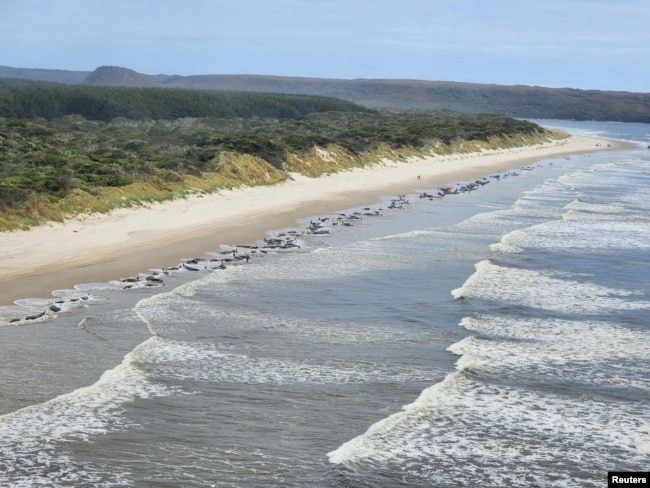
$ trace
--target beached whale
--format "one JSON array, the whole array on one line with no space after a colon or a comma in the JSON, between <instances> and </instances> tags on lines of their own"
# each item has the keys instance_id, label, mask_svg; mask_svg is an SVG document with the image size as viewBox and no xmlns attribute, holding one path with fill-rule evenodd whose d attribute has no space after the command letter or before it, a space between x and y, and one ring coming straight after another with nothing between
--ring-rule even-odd
<instances>
[{"instance_id":1,"label":"beached whale","mask_svg":"<svg viewBox=\"0 0 650 488\"><path fill-rule=\"evenodd\" d=\"M25 317L25 320L35 320L44 316L46 312L44 311L39 313L31 315Z\"/></svg>"}]
</instances>

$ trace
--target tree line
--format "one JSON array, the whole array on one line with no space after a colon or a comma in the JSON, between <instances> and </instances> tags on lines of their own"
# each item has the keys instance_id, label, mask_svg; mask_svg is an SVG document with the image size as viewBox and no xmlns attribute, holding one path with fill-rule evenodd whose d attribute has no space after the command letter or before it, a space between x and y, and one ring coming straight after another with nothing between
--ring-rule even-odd
<instances>
[{"instance_id":1,"label":"tree line","mask_svg":"<svg viewBox=\"0 0 650 488\"><path fill-rule=\"evenodd\" d=\"M78 85L74 86L48 82L39 82L6 78L0 78L0 117L23 118L39 117L51 120L67 115L76 114L90 120L109 121L121 116L132 120L150 119L173 119L189 117L249 117L298 118L310 113L333 111L347 111L362 112L371 110L350 102L330 97L290 94L196 90L175 88L138 88L90 86Z\"/></svg>"}]
</instances>

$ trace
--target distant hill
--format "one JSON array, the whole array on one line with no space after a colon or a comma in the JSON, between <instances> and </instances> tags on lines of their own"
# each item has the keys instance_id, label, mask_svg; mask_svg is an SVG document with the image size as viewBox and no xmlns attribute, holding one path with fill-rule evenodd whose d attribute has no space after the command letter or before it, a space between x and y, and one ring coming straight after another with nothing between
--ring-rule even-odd
<instances>
[{"instance_id":1,"label":"distant hill","mask_svg":"<svg viewBox=\"0 0 650 488\"><path fill-rule=\"evenodd\" d=\"M40 81L48 81L69 84L77 84L82 83L89 74L89 72L81 71L54 70L42 69L15 68L4 66L0 66L0 77L11 78L26 79Z\"/></svg>"},{"instance_id":2,"label":"distant hill","mask_svg":"<svg viewBox=\"0 0 650 488\"><path fill-rule=\"evenodd\" d=\"M317 95L339 98L372 108L395 109L446 109L464 112L487 113L501 113L512 117L643 122L650 123L650 93L643 93L536 87L518 85L514 86L439 81L362 79L351 80L252 75L199 75L189 76L167 75L146 75L125 68L104 66L85 74L82 80L79 72L68 72L56 70L36 70L0 67L0 76L7 76L72 84L89 84L97 86L126 86L183 88L207 90L225 90Z\"/></svg>"},{"instance_id":3,"label":"distant hill","mask_svg":"<svg viewBox=\"0 0 650 488\"><path fill-rule=\"evenodd\" d=\"M130 69L114 66L102 66L86 76L82 82L83 85L99 86L122 87L160 87L160 84L152 77L148 75L142 74Z\"/></svg>"}]
</instances>

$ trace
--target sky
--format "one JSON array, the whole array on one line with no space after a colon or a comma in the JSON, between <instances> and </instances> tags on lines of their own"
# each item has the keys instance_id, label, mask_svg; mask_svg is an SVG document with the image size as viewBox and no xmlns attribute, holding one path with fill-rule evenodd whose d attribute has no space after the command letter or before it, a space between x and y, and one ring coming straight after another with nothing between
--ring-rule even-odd
<instances>
[{"instance_id":1,"label":"sky","mask_svg":"<svg viewBox=\"0 0 650 488\"><path fill-rule=\"evenodd\" d=\"M411 79L650 92L650 0L0 0L0 66L90 71L101 65L123 66L145 74L251 74L349 79Z\"/></svg>"}]
</instances>

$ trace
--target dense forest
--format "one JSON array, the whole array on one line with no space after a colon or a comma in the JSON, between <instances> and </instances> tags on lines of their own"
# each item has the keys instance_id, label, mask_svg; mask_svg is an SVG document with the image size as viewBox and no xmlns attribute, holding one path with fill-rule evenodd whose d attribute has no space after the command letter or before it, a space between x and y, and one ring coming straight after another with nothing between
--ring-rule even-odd
<instances>
[{"instance_id":1,"label":"dense forest","mask_svg":"<svg viewBox=\"0 0 650 488\"><path fill-rule=\"evenodd\" d=\"M213 91L167 88L138 88L83 86L74 86L55 83L0 78L0 117L23 118L41 117L50 120L70 114L80 115L87 119L109 121L117 117L132 119L174 119L186 117L254 117L296 118L310 113L332 111L362 112L370 110L353 103L330 97L246 92Z\"/></svg>"},{"instance_id":2,"label":"dense forest","mask_svg":"<svg viewBox=\"0 0 650 488\"><path fill-rule=\"evenodd\" d=\"M76 87L44 83L6 83L0 86L0 181L0 229L11 229L36 224L45 220L60 220L73 213L111 210L116 207L245 184L269 184L287 179L292 171L312 176L378 160L382 156L395 158L432 151L445 152L459 149L459 143L514 145L548 138L549 134L536 124L499 115L465 114L447 111L429 112L378 112L343 101L322 97L251 93L211 92L173 89ZM318 157L315 148L330 150L338 155L329 162Z\"/></svg>"}]
</instances>

